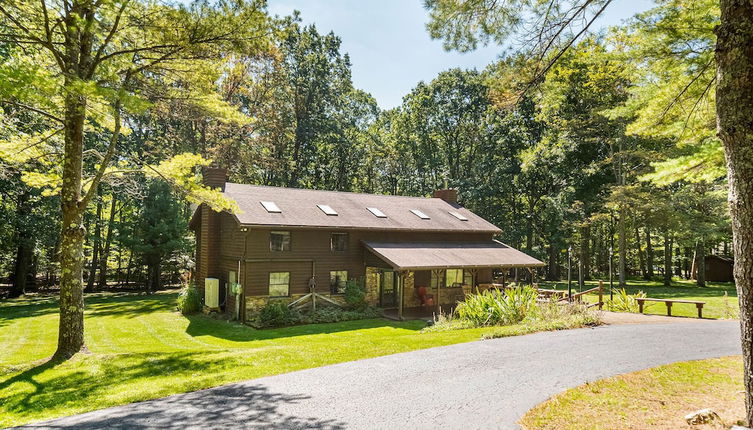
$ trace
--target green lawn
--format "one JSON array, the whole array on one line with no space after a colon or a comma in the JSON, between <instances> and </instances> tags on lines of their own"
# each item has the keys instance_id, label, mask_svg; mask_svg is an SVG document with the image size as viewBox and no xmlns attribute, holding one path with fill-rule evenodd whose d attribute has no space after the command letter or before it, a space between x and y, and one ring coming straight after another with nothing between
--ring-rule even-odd
<instances>
[{"instance_id":1,"label":"green lawn","mask_svg":"<svg viewBox=\"0 0 753 430\"><path fill-rule=\"evenodd\" d=\"M626 291L630 294L634 294L640 291L644 291L648 297L657 298L669 298L704 301L703 314L705 318L721 318L726 319L737 318L738 312L737 294L733 283L707 283L707 287L701 288L695 286L695 281L678 280L674 279L671 287L664 287L660 281L628 280ZM691 304L675 304L672 308L672 314L678 316L697 317L697 311L695 306ZM647 303L644 313L666 315L666 305L662 303ZM550 282L541 282L539 287L567 290L567 281L554 283ZM598 286L598 280L586 281L586 290ZM605 300L609 300L608 280L604 280L605 290L604 296ZM587 301L596 302L595 295L589 295ZM576 280L572 283L574 291L578 291ZM615 289L619 288L615 279ZM726 291L728 298L724 297Z\"/></svg>"},{"instance_id":2,"label":"green lawn","mask_svg":"<svg viewBox=\"0 0 753 430\"><path fill-rule=\"evenodd\" d=\"M638 429L672 430L681 429L712 429L727 428L745 417L745 411L742 361L740 356L694 361L680 362L599 380L561 393L532 409L519 421L524 429L533 430ZM685 415L708 407L718 413L725 425L703 425L689 426L684 419Z\"/></svg>"},{"instance_id":3,"label":"green lawn","mask_svg":"<svg viewBox=\"0 0 753 430\"><path fill-rule=\"evenodd\" d=\"M57 365L43 361L54 352L57 334L57 302L53 300L11 300L0 304L0 427L15 425L220 385L225 383L341 362L479 339L494 328L456 330L422 334L423 321L395 322L379 319L301 326L272 330L257 330L235 323L217 320L201 315L185 317L174 311L176 294L164 293L151 296L111 295L87 298L86 323L86 341L90 354L78 354L73 360ZM506 328L505 335L513 335L528 332L530 327L517 330L514 326Z\"/></svg>"}]
</instances>

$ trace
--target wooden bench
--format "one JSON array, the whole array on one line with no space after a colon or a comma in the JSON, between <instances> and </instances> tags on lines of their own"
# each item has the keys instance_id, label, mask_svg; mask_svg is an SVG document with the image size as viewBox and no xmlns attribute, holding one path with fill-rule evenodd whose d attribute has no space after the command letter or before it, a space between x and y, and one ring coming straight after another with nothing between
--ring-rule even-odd
<instances>
[{"instance_id":1,"label":"wooden bench","mask_svg":"<svg viewBox=\"0 0 753 430\"><path fill-rule=\"evenodd\" d=\"M638 303L640 313L643 313L644 309L644 303L648 301L653 302L662 302L666 304L667 308L667 316L672 316L671 311L673 303L695 304L698 312L698 318L702 318L702 310L705 302L697 301L686 300L670 299L646 298L635 298Z\"/></svg>"}]
</instances>

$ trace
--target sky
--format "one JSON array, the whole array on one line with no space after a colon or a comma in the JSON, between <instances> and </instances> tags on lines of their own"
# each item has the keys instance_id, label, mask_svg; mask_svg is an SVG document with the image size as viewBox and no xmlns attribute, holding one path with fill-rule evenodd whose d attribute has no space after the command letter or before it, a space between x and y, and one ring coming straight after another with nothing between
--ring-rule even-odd
<instances>
[{"instance_id":1,"label":"sky","mask_svg":"<svg viewBox=\"0 0 753 430\"><path fill-rule=\"evenodd\" d=\"M482 47L471 53L446 52L440 40L432 40L424 27L429 18L421 0L268 0L268 9L271 15L289 16L294 10L299 10L304 24L315 24L320 33L333 32L342 39L341 51L350 54L353 82L356 87L368 92L374 97L381 108L388 109L400 105L403 97L420 81L430 81L441 71L456 67L481 70L496 59L502 50L499 46ZM611 5L594 25L594 29L620 24L622 20L653 6L652 0L617 0Z\"/></svg>"}]
</instances>

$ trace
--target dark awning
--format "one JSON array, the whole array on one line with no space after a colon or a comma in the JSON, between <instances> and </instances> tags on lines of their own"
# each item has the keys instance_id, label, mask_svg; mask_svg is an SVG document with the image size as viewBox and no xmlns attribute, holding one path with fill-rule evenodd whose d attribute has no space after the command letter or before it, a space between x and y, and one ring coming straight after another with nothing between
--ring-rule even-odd
<instances>
[{"instance_id":1,"label":"dark awning","mask_svg":"<svg viewBox=\"0 0 753 430\"><path fill-rule=\"evenodd\" d=\"M526 254L498 241L480 243L437 242L427 243L404 243L364 242L365 247L396 270L422 270L456 268L499 268L532 267L544 266L544 263Z\"/></svg>"}]
</instances>

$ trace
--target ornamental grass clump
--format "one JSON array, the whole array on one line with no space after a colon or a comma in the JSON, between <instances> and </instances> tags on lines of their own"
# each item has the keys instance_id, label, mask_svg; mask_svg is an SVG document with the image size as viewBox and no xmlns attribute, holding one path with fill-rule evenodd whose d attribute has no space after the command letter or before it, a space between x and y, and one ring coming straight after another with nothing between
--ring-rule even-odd
<instances>
[{"instance_id":1,"label":"ornamental grass clump","mask_svg":"<svg viewBox=\"0 0 753 430\"><path fill-rule=\"evenodd\" d=\"M645 298L647 293L640 291L634 295L629 295L623 287L622 289L616 290L616 294L614 295L614 299L608 302L608 310L616 312L632 312L636 313L640 310L636 298Z\"/></svg>"},{"instance_id":2,"label":"ornamental grass clump","mask_svg":"<svg viewBox=\"0 0 753 430\"><path fill-rule=\"evenodd\" d=\"M518 323L535 314L538 310L537 301L538 293L532 288L527 286L507 289L503 291L493 289L485 291L479 294L466 295L465 301L457 305L456 316L471 323L475 326L506 325Z\"/></svg>"},{"instance_id":3,"label":"ornamental grass clump","mask_svg":"<svg viewBox=\"0 0 753 430\"><path fill-rule=\"evenodd\" d=\"M186 315L198 312L201 308L201 299L193 281L192 283L185 285L181 290L177 302L179 311L184 315Z\"/></svg>"}]
</instances>

